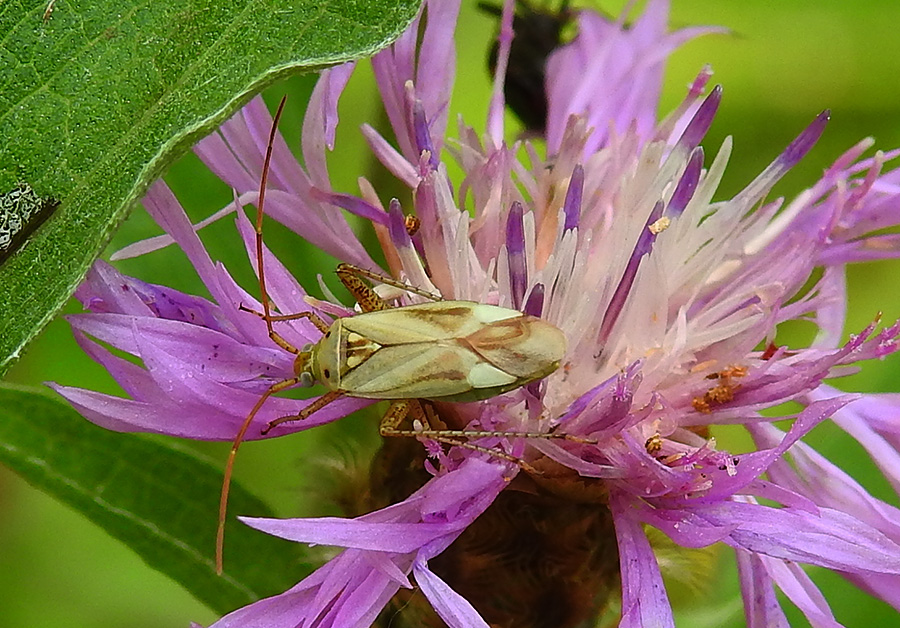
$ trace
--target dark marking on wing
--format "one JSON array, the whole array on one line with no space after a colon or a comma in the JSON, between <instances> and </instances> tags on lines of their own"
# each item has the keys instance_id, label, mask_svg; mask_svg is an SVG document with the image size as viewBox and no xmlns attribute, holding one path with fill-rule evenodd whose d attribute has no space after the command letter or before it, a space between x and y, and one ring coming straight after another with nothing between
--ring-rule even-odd
<instances>
[{"instance_id":1,"label":"dark marking on wing","mask_svg":"<svg viewBox=\"0 0 900 628\"><path fill-rule=\"evenodd\" d=\"M480 353L479 349L487 351L508 347L512 342L530 336L530 325L534 324L534 318L523 316L496 321L482 327L477 331L465 338L466 343Z\"/></svg>"},{"instance_id":2,"label":"dark marking on wing","mask_svg":"<svg viewBox=\"0 0 900 628\"><path fill-rule=\"evenodd\" d=\"M456 329L458 325L459 318L470 316L472 311L471 307L465 306L442 309L438 311L432 310L421 310L413 308L405 308L403 313L413 319L424 321L430 325L434 325L450 333Z\"/></svg>"}]
</instances>

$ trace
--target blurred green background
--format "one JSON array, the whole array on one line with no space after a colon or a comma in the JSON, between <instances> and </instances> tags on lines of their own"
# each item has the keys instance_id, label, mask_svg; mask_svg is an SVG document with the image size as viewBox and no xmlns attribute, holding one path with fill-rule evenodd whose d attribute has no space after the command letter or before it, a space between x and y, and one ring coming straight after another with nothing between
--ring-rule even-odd
<instances>
[{"instance_id":1,"label":"blurred green background","mask_svg":"<svg viewBox=\"0 0 900 628\"><path fill-rule=\"evenodd\" d=\"M706 62L714 66L714 82L725 85L724 102L704 145L710 155L727 135L734 136L735 148L720 196L731 196L753 178L822 108L832 109L832 121L815 150L778 186L777 193L791 196L813 182L833 159L864 136L874 136L881 149L900 147L900 43L895 34L900 18L900 4L894 0L782 0L778 2L745 0L673 0L672 27L707 24L728 26L731 35L708 35L681 48L670 63L661 112L669 112L683 96L687 84ZM0 625L7 628L82 627L184 627L192 620L208 624L214 615L175 584L146 567L132 552L76 513L36 491L13 474L0 467ZM286 516L304 512L308 485L300 461L305 451L348 447L344 423L291 437L245 446L236 476ZM105 372L79 353L64 320L53 322L8 376L11 381L34 384L49 380L101 390L116 391ZM452 110L482 130L490 86L484 63L496 24L465 0L456 42L464 80L458 82ZM336 189L356 192L356 177L369 171L371 163L357 130L360 123L380 119L371 74L367 69L355 77L342 102L338 149L330 160ZM728 552L722 552L722 574L700 593L674 591L679 626L744 626L734 569ZM880 310L888 322L900 317L897 262L857 266L851 272L848 332L862 329ZM166 178L196 221L231 201L231 193L191 155L174 166ZM859 593L833 574L812 572L826 593L838 620L848 627L897 624L897 615L888 606ZM896 505L897 500L858 445L828 425L816 429L810 441L880 497ZM119 265L125 272L192 292L204 293L180 252L170 249ZM283 229L267 226L266 240L307 286L314 285L316 272L328 274L334 262L300 246ZM253 290L252 273L233 233L230 219L202 232L214 258L223 260L246 288ZM847 390L899 391L900 357L866 365L861 373L838 383ZM297 151L301 113L312 79L301 78L273 87L266 96L271 105L284 93L291 94L282 132ZM117 235L108 252L159 232L141 209L135 212ZM371 442L375 427L363 419L349 424ZM198 444L201 450L223 461L228 446ZM743 441L725 432L719 440L737 449ZM605 2L594 5L616 15L622 3ZM789 608L792 625L807 625L798 612Z\"/></svg>"}]
</instances>

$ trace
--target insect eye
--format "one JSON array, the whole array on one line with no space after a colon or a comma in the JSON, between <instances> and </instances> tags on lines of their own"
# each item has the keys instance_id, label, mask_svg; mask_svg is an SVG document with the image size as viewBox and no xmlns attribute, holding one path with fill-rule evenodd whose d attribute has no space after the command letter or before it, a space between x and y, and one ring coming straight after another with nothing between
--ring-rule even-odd
<instances>
[{"instance_id":1,"label":"insect eye","mask_svg":"<svg viewBox=\"0 0 900 628\"><path fill-rule=\"evenodd\" d=\"M325 333L324 338L330 338L331 332L330 330Z\"/></svg>"},{"instance_id":2,"label":"insect eye","mask_svg":"<svg viewBox=\"0 0 900 628\"><path fill-rule=\"evenodd\" d=\"M324 369L323 374L326 379L330 379L331 375L330 374L330 370L328 369Z\"/></svg>"}]
</instances>

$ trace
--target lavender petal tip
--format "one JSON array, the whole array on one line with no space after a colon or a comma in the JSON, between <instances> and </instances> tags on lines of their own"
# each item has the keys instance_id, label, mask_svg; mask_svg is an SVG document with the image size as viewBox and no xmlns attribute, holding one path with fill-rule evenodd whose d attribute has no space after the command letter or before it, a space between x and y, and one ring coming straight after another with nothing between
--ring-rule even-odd
<instances>
[{"instance_id":1,"label":"lavender petal tip","mask_svg":"<svg viewBox=\"0 0 900 628\"><path fill-rule=\"evenodd\" d=\"M408 232L406 228L406 223L399 200L395 198L390 201L388 215L389 213L389 231L391 239L395 246L399 249L411 247L411 240Z\"/></svg>"}]
</instances>

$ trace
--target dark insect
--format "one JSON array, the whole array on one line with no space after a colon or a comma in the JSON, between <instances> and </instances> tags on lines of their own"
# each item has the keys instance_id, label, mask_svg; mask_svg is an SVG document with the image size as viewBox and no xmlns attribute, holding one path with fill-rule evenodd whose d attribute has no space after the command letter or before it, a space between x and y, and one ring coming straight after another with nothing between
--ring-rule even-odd
<instances>
[{"instance_id":1,"label":"dark insect","mask_svg":"<svg viewBox=\"0 0 900 628\"><path fill-rule=\"evenodd\" d=\"M550 12L534 8L528 0L517 0L513 24L515 35L511 45L509 62L504 84L505 102L523 123L528 131L541 133L545 130L547 117L547 99L545 85L545 74L546 62L551 53L562 45L564 30L574 18L574 12L569 9L569 0L563 0L558 12ZM497 63L499 44L495 42L488 56L488 67L493 75ZM500 17L501 7L484 1L478 5L483 12Z\"/></svg>"},{"instance_id":2,"label":"dark insect","mask_svg":"<svg viewBox=\"0 0 900 628\"><path fill-rule=\"evenodd\" d=\"M0 194L0 264L4 263L10 256L24 244L30 234L46 220L56 209L60 203L57 199L40 197L29 185L23 183L7 192Z\"/></svg>"}]
</instances>

